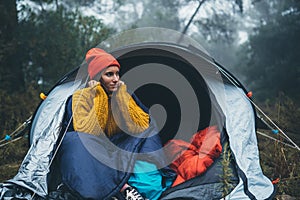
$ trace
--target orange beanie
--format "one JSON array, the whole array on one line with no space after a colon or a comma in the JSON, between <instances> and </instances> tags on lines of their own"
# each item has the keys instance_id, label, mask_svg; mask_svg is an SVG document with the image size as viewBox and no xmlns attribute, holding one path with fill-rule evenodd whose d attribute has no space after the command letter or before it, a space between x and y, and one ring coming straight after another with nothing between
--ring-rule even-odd
<instances>
[{"instance_id":1,"label":"orange beanie","mask_svg":"<svg viewBox=\"0 0 300 200\"><path fill-rule=\"evenodd\" d=\"M109 66L116 66L120 69L120 65L118 61L110 54L99 48L93 48L89 50L86 55L86 61L88 65L88 71L90 78L91 79L95 77L98 73L104 69Z\"/></svg>"}]
</instances>

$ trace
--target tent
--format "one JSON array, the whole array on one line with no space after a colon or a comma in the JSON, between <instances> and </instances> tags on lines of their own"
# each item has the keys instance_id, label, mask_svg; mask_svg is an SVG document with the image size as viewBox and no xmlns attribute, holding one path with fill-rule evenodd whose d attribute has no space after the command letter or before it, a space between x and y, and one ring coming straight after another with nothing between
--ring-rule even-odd
<instances>
[{"instance_id":1,"label":"tent","mask_svg":"<svg viewBox=\"0 0 300 200\"><path fill-rule=\"evenodd\" d=\"M275 188L269 179L263 174L259 161L259 151L257 146L256 131L258 118L246 90L238 80L223 67L214 60L197 42L186 36L172 30L157 28L143 28L124 32L103 42L99 46L114 55L121 64L121 77L140 99L150 110L158 123L159 134L164 144L173 139L189 141L195 132L215 124L221 131L222 156L216 159L212 165L202 174L173 187L164 192L161 199L271 199L275 193ZM84 61L81 66L66 74L47 94L47 98L39 105L31 123L30 140L31 147L26 155L16 176L3 185L0 191L3 195L12 184L32 191L39 196L45 196L58 185L55 181L55 157L62 134L62 121L65 111L65 105L68 98L76 90L85 86L87 79L87 67ZM224 176L226 176L222 162L226 150L230 151L229 167L231 172L227 189L224 189ZM22 196L29 195L25 191Z\"/></svg>"}]
</instances>

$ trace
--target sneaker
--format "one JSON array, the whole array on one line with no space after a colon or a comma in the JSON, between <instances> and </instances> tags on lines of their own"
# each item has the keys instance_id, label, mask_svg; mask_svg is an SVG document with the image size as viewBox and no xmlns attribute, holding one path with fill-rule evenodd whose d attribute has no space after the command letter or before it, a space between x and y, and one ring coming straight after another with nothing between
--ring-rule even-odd
<instances>
[{"instance_id":1,"label":"sneaker","mask_svg":"<svg viewBox=\"0 0 300 200\"><path fill-rule=\"evenodd\" d=\"M131 187L127 187L123 192L124 196L125 196L125 200L145 200L145 199L135 188L130 186Z\"/></svg>"}]
</instances>

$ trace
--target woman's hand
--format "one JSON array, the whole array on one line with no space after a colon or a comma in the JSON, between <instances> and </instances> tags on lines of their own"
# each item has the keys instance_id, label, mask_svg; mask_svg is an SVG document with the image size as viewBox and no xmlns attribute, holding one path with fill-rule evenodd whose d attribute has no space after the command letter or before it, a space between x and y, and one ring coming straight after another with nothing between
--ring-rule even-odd
<instances>
[{"instance_id":1,"label":"woman's hand","mask_svg":"<svg viewBox=\"0 0 300 200\"><path fill-rule=\"evenodd\" d=\"M88 86L91 88L95 87L96 85L101 84L97 81L95 80L91 80L88 82Z\"/></svg>"},{"instance_id":2,"label":"woman's hand","mask_svg":"<svg viewBox=\"0 0 300 200\"><path fill-rule=\"evenodd\" d=\"M118 85L119 88L120 86L125 84L123 81L119 80Z\"/></svg>"}]
</instances>

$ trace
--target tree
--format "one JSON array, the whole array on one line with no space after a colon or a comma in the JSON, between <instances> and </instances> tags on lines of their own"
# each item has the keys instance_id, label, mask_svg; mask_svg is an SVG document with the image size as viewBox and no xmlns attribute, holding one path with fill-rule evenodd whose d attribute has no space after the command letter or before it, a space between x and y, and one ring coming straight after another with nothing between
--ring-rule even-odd
<instances>
[{"instance_id":1,"label":"tree","mask_svg":"<svg viewBox=\"0 0 300 200\"><path fill-rule=\"evenodd\" d=\"M140 18L137 21L137 26L140 27L162 27L171 29L176 30L180 30L179 17L177 14L180 5L178 1L174 0L154 1L149 0L145 0L143 6L144 8Z\"/></svg>"},{"instance_id":2,"label":"tree","mask_svg":"<svg viewBox=\"0 0 300 200\"><path fill-rule=\"evenodd\" d=\"M23 79L23 75L22 70L20 66L21 64L20 60L16 55L18 50L18 46L17 31L18 25L16 5L16 1L6 0L2 0L0 3L1 14L0 15L0 67L1 65L0 72L0 88L9 91L17 91L19 88L19 84L24 85Z\"/></svg>"},{"instance_id":3,"label":"tree","mask_svg":"<svg viewBox=\"0 0 300 200\"><path fill-rule=\"evenodd\" d=\"M80 12L74 11L69 11L64 7L60 5L56 6L56 2L53 10L40 9L38 11L22 5L17 14L16 9L16 3L9 0L1 1L0 6L4 6L7 11L0 14L1 18L7 20L1 20L0 38L1 42L0 55L0 97L1 101L0 112L0 136L4 133L9 132L33 113L39 101L39 89L46 93L51 88L58 79L71 70L79 66L84 59L85 52L90 48L95 46L111 34L114 30L107 27L99 20L94 17L83 16ZM42 88L38 87L38 79L41 82ZM17 20L18 14L25 17Z\"/></svg>"},{"instance_id":4,"label":"tree","mask_svg":"<svg viewBox=\"0 0 300 200\"><path fill-rule=\"evenodd\" d=\"M239 72L245 75L245 79L248 83L252 83L248 86L255 91L254 93L258 99L264 99L268 98L273 99L282 93L299 102L300 98L300 91L298 86L300 85L300 31L300 2L292 0L286 1L273 0L268 4L261 2L255 6L261 6L265 8L262 16L261 14L261 23L259 27L255 29L254 33L250 35L249 42L242 47L242 53L244 54L239 65Z\"/></svg>"},{"instance_id":5,"label":"tree","mask_svg":"<svg viewBox=\"0 0 300 200\"><path fill-rule=\"evenodd\" d=\"M232 71L234 71L233 65L234 65L236 61L235 54L239 45L239 39L240 41L239 32L244 31L248 28L245 25L245 12L248 12L248 10L244 8L244 1L240 0L236 1L232 0L228 0L224 1L220 0L199 0L197 1L189 1L189 4L193 3L194 7L190 14L191 16L195 9L196 11L196 6L200 6L200 7L193 20L187 33L197 40L209 52L212 57L222 65L228 68Z\"/></svg>"},{"instance_id":6,"label":"tree","mask_svg":"<svg viewBox=\"0 0 300 200\"><path fill-rule=\"evenodd\" d=\"M24 75L24 86L33 82L41 84L46 91L64 74L80 65L84 58L85 52L90 48L96 45L110 35L114 30L107 27L99 20L94 17L85 16L76 10L74 11L68 11L64 6L58 5L52 10L46 10L43 6L40 12L33 11L25 7L19 12L26 12L26 17L18 23L18 32L20 33L17 38L19 42L17 56L21 61L21 66L19 66Z\"/></svg>"}]
</instances>

